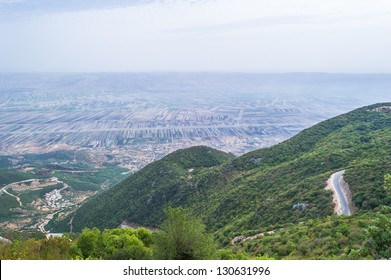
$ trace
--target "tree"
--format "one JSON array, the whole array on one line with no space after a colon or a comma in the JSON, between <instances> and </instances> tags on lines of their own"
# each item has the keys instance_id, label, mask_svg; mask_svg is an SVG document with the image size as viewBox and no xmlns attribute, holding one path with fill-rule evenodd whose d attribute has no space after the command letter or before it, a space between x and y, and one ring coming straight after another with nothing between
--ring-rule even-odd
<instances>
[{"instance_id":1,"label":"tree","mask_svg":"<svg viewBox=\"0 0 391 280\"><path fill-rule=\"evenodd\" d=\"M145 228L138 228L135 232L136 236L142 241L145 246L150 247L152 244L153 243L152 234L150 231Z\"/></svg>"},{"instance_id":2,"label":"tree","mask_svg":"<svg viewBox=\"0 0 391 280\"><path fill-rule=\"evenodd\" d=\"M391 218L385 215L379 214L378 218L375 221L374 225L369 226L365 231L366 235L366 239L363 244L361 249L361 253L365 256L365 255L373 257L375 259L387 259L391 258Z\"/></svg>"},{"instance_id":3,"label":"tree","mask_svg":"<svg viewBox=\"0 0 391 280\"><path fill-rule=\"evenodd\" d=\"M78 249L81 251L82 258L97 259L119 259L123 260L136 259L151 259L152 255L150 246L151 244L151 234L147 229L134 230L130 228L122 229L117 228L110 230L106 229L101 232L96 228L92 229L85 228L82 233L77 242ZM135 234L139 234L142 239L141 239ZM145 245L146 242L148 246Z\"/></svg>"},{"instance_id":4,"label":"tree","mask_svg":"<svg viewBox=\"0 0 391 280\"><path fill-rule=\"evenodd\" d=\"M144 246L143 242L135 235L131 235L124 233L113 239L113 244L115 248L112 254L108 259L127 260L132 259L137 260L150 259L151 257L148 248Z\"/></svg>"},{"instance_id":5,"label":"tree","mask_svg":"<svg viewBox=\"0 0 391 280\"><path fill-rule=\"evenodd\" d=\"M384 177L384 187L387 191L391 192L391 174L386 174Z\"/></svg>"},{"instance_id":6,"label":"tree","mask_svg":"<svg viewBox=\"0 0 391 280\"><path fill-rule=\"evenodd\" d=\"M91 229L86 228L84 229L83 229L82 233L77 242L77 245L80 249L84 258L93 257L97 257L95 256L97 244L100 237L100 233L99 229L95 228Z\"/></svg>"},{"instance_id":7,"label":"tree","mask_svg":"<svg viewBox=\"0 0 391 280\"><path fill-rule=\"evenodd\" d=\"M201 259L211 259L214 252L215 246L212 236L206 233L205 226L201 220L192 216L188 211L182 208L167 208L165 211L168 219L164 221L161 227L162 231L156 232L154 236L155 248L154 246L156 258L161 259L188 260Z\"/></svg>"},{"instance_id":8,"label":"tree","mask_svg":"<svg viewBox=\"0 0 391 280\"><path fill-rule=\"evenodd\" d=\"M40 240L40 258L38 259L49 260L61 260L70 259L72 258L71 253L72 242L67 238L65 237L50 237L52 238Z\"/></svg>"}]
</instances>

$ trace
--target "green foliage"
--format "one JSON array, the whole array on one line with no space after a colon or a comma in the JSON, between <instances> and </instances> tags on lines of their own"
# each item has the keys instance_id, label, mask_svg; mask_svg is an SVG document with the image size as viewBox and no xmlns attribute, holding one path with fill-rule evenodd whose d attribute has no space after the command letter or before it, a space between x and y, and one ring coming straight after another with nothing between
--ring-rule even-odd
<instances>
[{"instance_id":1,"label":"green foliage","mask_svg":"<svg viewBox=\"0 0 391 280\"><path fill-rule=\"evenodd\" d=\"M166 160L174 163L182 168L187 169L194 168L211 167L219 165L224 162L235 157L229 154L206 147L202 146L196 146L191 148L177 150L177 151L166 156Z\"/></svg>"},{"instance_id":2,"label":"green foliage","mask_svg":"<svg viewBox=\"0 0 391 280\"><path fill-rule=\"evenodd\" d=\"M189 212L181 208L166 208L167 220L162 225L162 231L156 233L154 237L155 243L155 255L158 259L181 260L186 260L211 259L215 248L212 237L205 232L205 227L201 220L191 216Z\"/></svg>"},{"instance_id":3,"label":"green foliage","mask_svg":"<svg viewBox=\"0 0 391 280\"><path fill-rule=\"evenodd\" d=\"M52 238L48 239L43 239L39 240L35 239L21 240L16 240L11 244L0 244L0 259L5 260L5 259L22 260L61 260L72 259L72 242L67 238Z\"/></svg>"},{"instance_id":4,"label":"green foliage","mask_svg":"<svg viewBox=\"0 0 391 280\"><path fill-rule=\"evenodd\" d=\"M132 175L112 188L86 202L76 213L73 220L73 227L74 231L80 231L84 227L96 227L100 229L117 227L125 219L136 223L158 227L164 221L164 213L163 209L169 204L176 206L183 204L183 201L187 199L188 194L194 190L188 187L190 163L193 163L194 173L211 168L213 164L220 164L233 158L231 155L206 147L195 147L185 150L179 150L167 156L163 159L150 164L141 171ZM63 230L66 228L67 219L57 225L56 228ZM176 197L175 201L170 200L174 197Z\"/></svg>"},{"instance_id":5,"label":"green foliage","mask_svg":"<svg viewBox=\"0 0 391 280\"><path fill-rule=\"evenodd\" d=\"M0 221L6 221L10 219L12 217L13 213L13 212L10 211L10 209L15 208L19 206L19 204L16 200L16 199L8 195L4 194L3 193L0 197Z\"/></svg>"},{"instance_id":6,"label":"green foliage","mask_svg":"<svg viewBox=\"0 0 391 280\"><path fill-rule=\"evenodd\" d=\"M260 238L237 245L243 247L249 254L254 255L260 254L264 256L269 256L276 259L357 259L388 258L390 255L391 238L390 216L386 216L381 214L369 214L359 215L349 217L345 216L335 216L313 220L284 228Z\"/></svg>"},{"instance_id":7,"label":"green foliage","mask_svg":"<svg viewBox=\"0 0 391 280\"><path fill-rule=\"evenodd\" d=\"M244 260L255 259L259 260L280 259L389 259L391 250L391 214L369 213L351 216L332 216L319 219L312 219L306 222L286 227L245 242L229 245L217 251L212 237L205 232L205 227L201 220L191 215L188 211L181 208L168 208L166 211L168 218L162 225L163 230L153 233L144 228L134 230L130 228L124 229L117 228L112 230L84 229L80 235L66 235L61 238L54 238L46 239L34 233L2 233L1 235L13 240L12 244L0 244L0 259L118 259L125 260L132 259L136 260L151 259L201 259Z\"/></svg>"},{"instance_id":8,"label":"green foliage","mask_svg":"<svg viewBox=\"0 0 391 280\"><path fill-rule=\"evenodd\" d=\"M226 249L221 249L217 251L215 258L215 259L220 260L250 260L251 258L250 254L249 254L242 250L235 249L229 248L224 248Z\"/></svg>"},{"instance_id":9,"label":"green foliage","mask_svg":"<svg viewBox=\"0 0 391 280\"><path fill-rule=\"evenodd\" d=\"M68 161L74 159L68 151L52 151L54 152L50 152L42 154L26 154L22 157L24 157L24 162L39 162L37 161L44 162L48 162L46 163L61 161Z\"/></svg>"},{"instance_id":10,"label":"green foliage","mask_svg":"<svg viewBox=\"0 0 391 280\"><path fill-rule=\"evenodd\" d=\"M94 256L95 253L97 248L98 241L100 237L100 232L97 228L91 229L86 229L88 228L84 229L83 229L82 233L77 242L77 245L80 250L84 259L92 256Z\"/></svg>"},{"instance_id":11,"label":"green foliage","mask_svg":"<svg viewBox=\"0 0 391 280\"><path fill-rule=\"evenodd\" d=\"M37 238L26 239L13 235L14 237L12 244L0 244L0 259L40 259L44 260L55 259L59 260L72 259L119 259L123 260L136 259L140 260L151 259L153 254L152 249L152 233L143 228L135 230L131 229L119 229L105 230L101 232L97 228L90 229L86 228L78 237L74 236L70 240L70 236L58 237L52 237L49 239L35 239Z\"/></svg>"},{"instance_id":12,"label":"green foliage","mask_svg":"<svg viewBox=\"0 0 391 280\"><path fill-rule=\"evenodd\" d=\"M391 217L383 215L379 215L375 220L373 225L367 227L365 231L366 239L361 249L360 255L369 255L376 259L391 259Z\"/></svg>"},{"instance_id":13,"label":"green foliage","mask_svg":"<svg viewBox=\"0 0 391 280\"><path fill-rule=\"evenodd\" d=\"M125 260L130 259L151 259L152 255L151 245L152 235L148 230L141 228L136 230L130 229L121 229L105 230L101 232L97 228L91 229L85 228L77 241L77 246L80 251L81 255L84 259L121 259Z\"/></svg>"},{"instance_id":14,"label":"green foliage","mask_svg":"<svg viewBox=\"0 0 391 280\"><path fill-rule=\"evenodd\" d=\"M144 245L148 247L150 247L153 243L153 239L152 235L150 231L146 229L141 227L142 228L138 228L135 232L136 237L140 240L141 240Z\"/></svg>"},{"instance_id":15,"label":"green foliage","mask_svg":"<svg viewBox=\"0 0 391 280\"><path fill-rule=\"evenodd\" d=\"M14 170L4 169L0 169L0 186L5 185L18 181L20 181L34 178L32 173L24 173Z\"/></svg>"},{"instance_id":16,"label":"green foliage","mask_svg":"<svg viewBox=\"0 0 391 280\"><path fill-rule=\"evenodd\" d=\"M36 231L30 232L25 231L21 232L11 231L7 231L3 232L0 232L0 236L10 240L19 240L38 239L44 239L46 235L41 232Z\"/></svg>"},{"instance_id":17,"label":"green foliage","mask_svg":"<svg viewBox=\"0 0 391 280\"><path fill-rule=\"evenodd\" d=\"M386 174L384 177L384 186L385 190L391 192L391 174Z\"/></svg>"},{"instance_id":18,"label":"green foliage","mask_svg":"<svg viewBox=\"0 0 391 280\"><path fill-rule=\"evenodd\" d=\"M96 190L100 189L101 185L108 180L111 180L117 177L121 177L122 172L126 171L126 169L115 166L116 167L110 167L102 169L86 170L86 172L82 172L76 173L66 172L59 170L55 171L53 175L57 177L72 187L73 189L83 191L92 190Z\"/></svg>"}]
</instances>

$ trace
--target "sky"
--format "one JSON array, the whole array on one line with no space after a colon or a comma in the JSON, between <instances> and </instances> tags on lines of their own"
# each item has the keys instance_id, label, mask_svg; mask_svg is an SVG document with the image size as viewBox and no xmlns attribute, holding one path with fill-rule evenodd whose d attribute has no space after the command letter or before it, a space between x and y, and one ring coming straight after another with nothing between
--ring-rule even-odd
<instances>
[{"instance_id":1,"label":"sky","mask_svg":"<svg viewBox=\"0 0 391 280\"><path fill-rule=\"evenodd\" d=\"M69 0L65 1L45 0L0 0L0 72L127 72L178 71L269 72L391 73L391 1L387 0L160 0Z\"/></svg>"}]
</instances>

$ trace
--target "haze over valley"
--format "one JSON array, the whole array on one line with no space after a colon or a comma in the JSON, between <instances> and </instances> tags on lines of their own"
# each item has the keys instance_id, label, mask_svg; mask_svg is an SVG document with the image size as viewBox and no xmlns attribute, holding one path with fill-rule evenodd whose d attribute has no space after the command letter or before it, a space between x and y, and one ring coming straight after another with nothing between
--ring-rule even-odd
<instances>
[{"instance_id":1,"label":"haze over valley","mask_svg":"<svg viewBox=\"0 0 391 280\"><path fill-rule=\"evenodd\" d=\"M258 148L270 146L289 138L302 130L323 120L361 106L387 100L387 89L391 83L391 75L295 74L267 74L158 73L150 74L0 74L0 114L0 129L1 153L6 155L44 152L63 149L72 150L93 150L95 154L109 154L120 158L124 157L122 164L132 171L177 149L202 144L239 155Z\"/></svg>"}]
</instances>

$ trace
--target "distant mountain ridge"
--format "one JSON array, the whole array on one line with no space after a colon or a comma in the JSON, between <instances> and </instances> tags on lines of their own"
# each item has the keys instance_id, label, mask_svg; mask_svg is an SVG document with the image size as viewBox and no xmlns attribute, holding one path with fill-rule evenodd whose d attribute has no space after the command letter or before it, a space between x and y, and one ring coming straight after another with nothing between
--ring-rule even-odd
<instances>
[{"instance_id":1,"label":"distant mountain ridge","mask_svg":"<svg viewBox=\"0 0 391 280\"><path fill-rule=\"evenodd\" d=\"M226 242L234 236L284 227L302 221L333 214L332 194L324 189L328 177L334 172L342 169L346 170L345 179L350 186L356 211L376 211L384 205L391 205L391 199L383 188L384 174L391 173L391 115L389 110L391 103L383 103L364 107L322 122L275 146L255 151L236 158L231 155L206 147L195 147L177 151L149 165L112 188L88 201L78 209L72 220L74 232L86 227L111 228L116 227L124 220L150 226L158 226L164 219L163 209L167 206L181 206L189 209L204 220L208 228L216 234L221 242ZM68 231L72 215L56 224L53 230L60 231ZM298 203L307 205L306 209L294 208Z\"/></svg>"}]
</instances>

